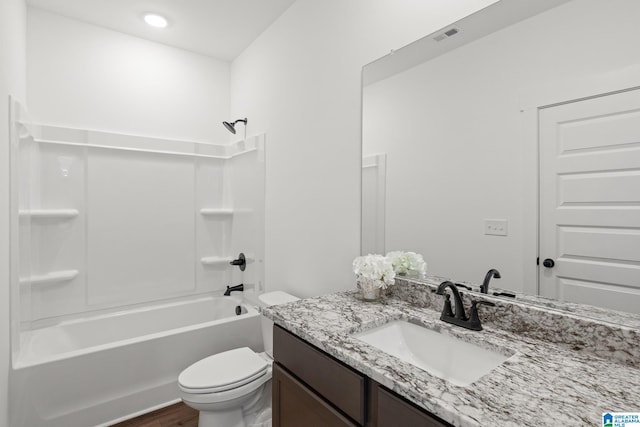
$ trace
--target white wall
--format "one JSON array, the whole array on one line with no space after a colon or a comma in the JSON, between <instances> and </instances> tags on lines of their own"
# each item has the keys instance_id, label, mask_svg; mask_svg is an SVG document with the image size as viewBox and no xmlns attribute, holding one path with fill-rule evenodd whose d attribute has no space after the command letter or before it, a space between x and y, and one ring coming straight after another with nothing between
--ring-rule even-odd
<instances>
[{"instance_id":1,"label":"white wall","mask_svg":"<svg viewBox=\"0 0 640 427\"><path fill-rule=\"evenodd\" d=\"M9 258L9 139L8 100L9 94L23 102L25 98L25 44L26 12L24 0L1 0L0 5L0 413L0 426L8 426L8 375L10 367L10 333Z\"/></svg>"},{"instance_id":2,"label":"white wall","mask_svg":"<svg viewBox=\"0 0 640 427\"><path fill-rule=\"evenodd\" d=\"M242 54L232 64L231 117L249 117L248 134L267 132L266 165L266 285L269 290L282 289L300 296L316 295L355 287L350 263L360 250L360 93L361 67L394 49L432 32L488 4L493 1L402 0L298 0Z\"/></svg>"},{"instance_id":3,"label":"white wall","mask_svg":"<svg viewBox=\"0 0 640 427\"><path fill-rule=\"evenodd\" d=\"M523 222L527 209L537 209L536 194L529 194L530 171L523 168L524 157L536 152L536 148L525 146L519 102L521 94L536 86L574 79L640 63L640 28L636 23L640 10L640 3L634 0L615 0L605 3L598 0L582 0L571 2L522 22L393 77L365 88L364 105L364 154L387 153L387 218L386 237L388 250L411 248L424 254L431 273L461 280L480 282L488 268L495 267L501 271L502 279L496 286L522 291L524 283L535 282L535 277L525 276L526 264L533 265L535 258L523 259L527 223ZM504 218L508 220L509 237L484 236L483 222L484 218Z\"/></svg>"},{"instance_id":4,"label":"white wall","mask_svg":"<svg viewBox=\"0 0 640 427\"><path fill-rule=\"evenodd\" d=\"M228 140L228 132L221 126L221 121L228 120L230 96L229 91L229 63L70 19L35 8L28 8L27 58L28 108L34 121L52 125L100 130L173 139L179 139L206 142L223 142Z\"/></svg>"}]
</instances>

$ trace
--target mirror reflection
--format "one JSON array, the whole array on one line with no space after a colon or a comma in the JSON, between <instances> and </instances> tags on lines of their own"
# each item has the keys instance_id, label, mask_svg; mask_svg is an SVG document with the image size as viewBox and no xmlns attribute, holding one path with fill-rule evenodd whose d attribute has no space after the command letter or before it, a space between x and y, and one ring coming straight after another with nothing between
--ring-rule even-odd
<instances>
[{"instance_id":1,"label":"mirror reflection","mask_svg":"<svg viewBox=\"0 0 640 427\"><path fill-rule=\"evenodd\" d=\"M365 67L363 74L363 214L362 253L382 253L393 250L409 250L422 253L429 266L427 273L480 284L489 268L500 270L502 278L491 283L497 287L563 301L583 303L640 314L640 89L640 28L635 17L640 16L640 2L629 0L582 0L546 2L553 7L523 19L517 16L517 0L504 0ZM511 12L517 23L498 24ZM504 27L483 35L491 25ZM455 29L451 37L442 36Z\"/></svg>"}]
</instances>

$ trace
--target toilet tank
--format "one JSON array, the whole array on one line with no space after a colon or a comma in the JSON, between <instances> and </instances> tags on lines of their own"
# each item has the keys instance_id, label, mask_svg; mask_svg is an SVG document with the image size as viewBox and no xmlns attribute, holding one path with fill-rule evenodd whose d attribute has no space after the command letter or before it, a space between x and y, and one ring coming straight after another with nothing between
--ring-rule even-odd
<instances>
[{"instance_id":1,"label":"toilet tank","mask_svg":"<svg viewBox=\"0 0 640 427\"><path fill-rule=\"evenodd\" d=\"M265 307L282 304L299 300L298 298L282 291L274 291L261 294L258 298L261 307ZM264 316L261 316L262 332L264 347L266 353L271 357L273 357L273 322Z\"/></svg>"}]
</instances>

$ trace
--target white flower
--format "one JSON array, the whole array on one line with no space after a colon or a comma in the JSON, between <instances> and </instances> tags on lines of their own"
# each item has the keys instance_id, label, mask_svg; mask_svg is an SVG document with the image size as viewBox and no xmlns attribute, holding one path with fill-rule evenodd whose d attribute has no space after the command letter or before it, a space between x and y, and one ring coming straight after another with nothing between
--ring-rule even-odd
<instances>
[{"instance_id":1,"label":"white flower","mask_svg":"<svg viewBox=\"0 0 640 427\"><path fill-rule=\"evenodd\" d=\"M353 271L358 276L364 278L378 281L377 285L382 288L386 288L386 286L394 284L395 278L395 272L389 259L381 255L370 255L361 256L354 259L353 264Z\"/></svg>"},{"instance_id":2,"label":"white flower","mask_svg":"<svg viewBox=\"0 0 640 427\"><path fill-rule=\"evenodd\" d=\"M397 274L418 273L421 275L425 275L427 266L422 256L414 252L392 251L387 254L387 258L391 261L394 270Z\"/></svg>"}]
</instances>

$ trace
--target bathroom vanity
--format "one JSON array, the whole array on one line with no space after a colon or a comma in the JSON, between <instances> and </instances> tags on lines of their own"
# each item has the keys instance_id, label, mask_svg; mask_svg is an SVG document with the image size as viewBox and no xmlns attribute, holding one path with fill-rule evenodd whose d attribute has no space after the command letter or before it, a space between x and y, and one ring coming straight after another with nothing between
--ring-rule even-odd
<instances>
[{"instance_id":1,"label":"bathroom vanity","mask_svg":"<svg viewBox=\"0 0 640 427\"><path fill-rule=\"evenodd\" d=\"M274 357L275 361L273 375L273 425L281 427L292 426L372 426L388 427L396 425L442 427L451 425L440 420L432 414L416 406L359 372L353 369L280 327L274 325Z\"/></svg>"},{"instance_id":2,"label":"bathroom vanity","mask_svg":"<svg viewBox=\"0 0 640 427\"><path fill-rule=\"evenodd\" d=\"M604 318L594 319L546 307L479 294L472 294L472 298L495 303L495 307L482 306L479 313L485 330L473 332L439 320L443 297L434 293L438 280L420 282L400 279L390 294L377 303L362 302L356 292L343 292L267 308L262 312L274 322L273 426L383 426L400 425L423 426L537 426L550 424L583 426L600 424L603 412L638 412L640 408L640 327L619 325ZM467 384L439 372L426 370L367 343L357 337L364 332L373 330L396 320L401 320L503 356L502 361L485 374ZM463 296L468 309L470 303L469 292ZM443 345L439 343L432 351L439 351ZM458 368L452 356L453 372ZM614 321L619 313L611 312Z\"/></svg>"}]
</instances>

